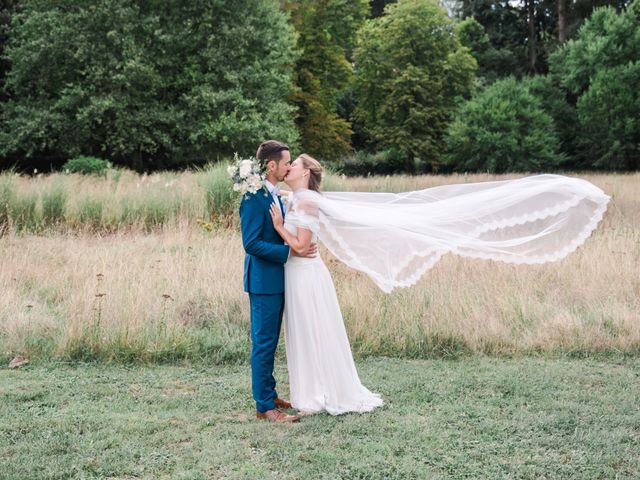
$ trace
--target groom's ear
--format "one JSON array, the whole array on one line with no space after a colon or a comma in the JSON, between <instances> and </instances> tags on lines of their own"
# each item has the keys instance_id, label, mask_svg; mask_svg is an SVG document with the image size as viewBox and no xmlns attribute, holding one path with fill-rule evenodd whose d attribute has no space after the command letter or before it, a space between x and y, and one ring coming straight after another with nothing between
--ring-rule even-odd
<instances>
[{"instance_id":1,"label":"groom's ear","mask_svg":"<svg viewBox=\"0 0 640 480\"><path fill-rule=\"evenodd\" d=\"M275 170L276 166L276 160L269 160L266 165L267 172L269 172Z\"/></svg>"}]
</instances>

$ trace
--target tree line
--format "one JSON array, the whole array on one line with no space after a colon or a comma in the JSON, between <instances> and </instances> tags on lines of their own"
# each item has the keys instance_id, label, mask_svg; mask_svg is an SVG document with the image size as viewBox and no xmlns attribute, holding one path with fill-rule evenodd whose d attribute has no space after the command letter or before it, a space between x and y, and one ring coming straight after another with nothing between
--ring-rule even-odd
<instances>
[{"instance_id":1,"label":"tree line","mask_svg":"<svg viewBox=\"0 0 640 480\"><path fill-rule=\"evenodd\" d=\"M277 138L290 143L296 151L308 151L340 171L354 174L408 172L487 171L497 172L573 169L634 170L640 163L640 0L527 0L515 4L506 0L221 0L214 2L202 0L0 0L0 167L26 170L58 168L73 157L96 157L140 171L191 167L230 157L235 151L247 157L264 138Z\"/></svg>"}]
</instances>

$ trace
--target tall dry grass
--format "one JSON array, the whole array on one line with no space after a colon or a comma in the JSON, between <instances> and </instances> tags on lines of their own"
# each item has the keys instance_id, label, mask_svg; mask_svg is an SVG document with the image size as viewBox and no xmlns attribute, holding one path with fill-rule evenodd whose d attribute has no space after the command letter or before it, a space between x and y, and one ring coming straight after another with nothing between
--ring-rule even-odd
<instances>
[{"instance_id":1,"label":"tall dry grass","mask_svg":"<svg viewBox=\"0 0 640 480\"><path fill-rule=\"evenodd\" d=\"M201 219L206 220L211 219L211 214L219 210L227 214L234 199L222 196L228 203L222 204L216 203L217 197L210 199L208 178L220 179L224 167L216 166L201 171L180 173L165 172L148 175L140 175L127 170L110 170L106 177L88 176L76 174L56 174L32 177L14 174L0 174L0 231L33 234L45 234L74 232L97 233L110 233L126 230L158 231ZM212 186L222 192L227 185L219 181Z\"/></svg>"},{"instance_id":2,"label":"tall dry grass","mask_svg":"<svg viewBox=\"0 0 640 480\"><path fill-rule=\"evenodd\" d=\"M17 353L46 358L172 361L179 359L202 359L215 362L243 361L248 357L249 302L242 290L243 251L236 221L228 228L216 227L209 233L194 221L206 207L206 194L195 172L171 176L183 194L172 220L159 228L116 228L110 234L97 234L89 227L61 230L45 230L37 235L12 231L0 239L0 353L7 358ZM495 262L446 256L413 287L384 295L367 277L342 265L323 249L322 253L333 275L353 350L358 354L378 354L411 357L454 356L470 352L493 354L556 352L581 355L602 352L637 353L640 347L640 174L581 175L614 196L603 221L585 245L562 261L538 266L516 266ZM388 191L403 191L443 184L506 178L488 175L348 178L329 176L328 189ZM133 176L118 181L76 178L67 200L71 212L95 197L138 198L141 204L149 200L139 189L155 178ZM20 180L19 194L27 197L51 179ZM109 218L122 203L105 201L101 218ZM169 188L155 179L159 191Z\"/></svg>"}]
</instances>

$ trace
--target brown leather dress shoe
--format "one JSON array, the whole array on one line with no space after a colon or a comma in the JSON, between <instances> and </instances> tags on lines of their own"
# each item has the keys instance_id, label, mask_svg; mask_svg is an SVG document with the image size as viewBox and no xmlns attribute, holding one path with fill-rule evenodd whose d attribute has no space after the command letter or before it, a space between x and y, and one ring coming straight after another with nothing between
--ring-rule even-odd
<instances>
[{"instance_id":1,"label":"brown leather dress shoe","mask_svg":"<svg viewBox=\"0 0 640 480\"><path fill-rule=\"evenodd\" d=\"M292 423L300 421L300 416L290 415L277 409L273 409L265 412L256 412L256 417L259 419L266 420L271 422L284 423Z\"/></svg>"},{"instance_id":2,"label":"brown leather dress shoe","mask_svg":"<svg viewBox=\"0 0 640 480\"><path fill-rule=\"evenodd\" d=\"M292 407L291 403L285 400L278 398L276 398L274 402L275 402L275 408L291 409Z\"/></svg>"}]
</instances>

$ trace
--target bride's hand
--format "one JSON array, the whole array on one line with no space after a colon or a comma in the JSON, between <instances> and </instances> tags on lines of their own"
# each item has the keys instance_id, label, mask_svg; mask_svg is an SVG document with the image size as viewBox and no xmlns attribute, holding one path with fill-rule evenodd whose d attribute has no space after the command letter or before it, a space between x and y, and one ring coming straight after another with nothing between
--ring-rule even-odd
<instances>
[{"instance_id":1,"label":"bride's hand","mask_svg":"<svg viewBox=\"0 0 640 480\"><path fill-rule=\"evenodd\" d=\"M283 225L283 219L281 211L279 207L276 203L272 203L270 208L270 212L273 223L275 229L277 229Z\"/></svg>"}]
</instances>

